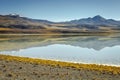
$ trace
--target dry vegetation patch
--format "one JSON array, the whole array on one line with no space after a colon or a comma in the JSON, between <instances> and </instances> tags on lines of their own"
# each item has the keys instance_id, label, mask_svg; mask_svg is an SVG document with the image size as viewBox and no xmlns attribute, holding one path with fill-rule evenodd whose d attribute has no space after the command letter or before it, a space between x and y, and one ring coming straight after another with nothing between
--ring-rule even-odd
<instances>
[{"instance_id":1,"label":"dry vegetation patch","mask_svg":"<svg viewBox=\"0 0 120 80\"><path fill-rule=\"evenodd\" d=\"M107 72L111 74L120 74L120 67L112 66L101 65L93 64L82 64L76 63L64 62L58 61L48 60L38 59L28 58L24 57L26 58L22 57L20 57L5 55L0 55L0 59L9 61L13 61L26 62L34 64L41 64L48 65L56 67L61 67L62 68L63 67L68 68L72 68L80 70L80 69L93 70L100 71L102 73Z\"/></svg>"}]
</instances>

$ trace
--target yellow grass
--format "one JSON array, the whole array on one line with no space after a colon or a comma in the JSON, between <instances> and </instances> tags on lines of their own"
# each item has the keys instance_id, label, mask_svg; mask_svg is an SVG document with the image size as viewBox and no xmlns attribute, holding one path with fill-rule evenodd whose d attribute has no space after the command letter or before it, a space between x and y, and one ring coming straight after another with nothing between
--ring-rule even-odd
<instances>
[{"instance_id":1,"label":"yellow grass","mask_svg":"<svg viewBox=\"0 0 120 80\"><path fill-rule=\"evenodd\" d=\"M12 30L9 28L0 28L0 31L5 30Z\"/></svg>"},{"instance_id":2,"label":"yellow grass","mask_svg":"<svg viewBox=\"0 0 120 80\"><path fill-rule=\"evenodd\" d=\"M72 63L66 62L56 61L48 60L38 59L28 58L20 57L5 55L0 55L0 60L15 61L25 62L38 64L50 65L56 67L60 66L59 67L74 68L79 70L80 69L93 70L100 71L102 73L107 72L111 74L120 74L120 67L110 66L99 65L93 64L84 64Z\"/></svg>"}]
</instances>

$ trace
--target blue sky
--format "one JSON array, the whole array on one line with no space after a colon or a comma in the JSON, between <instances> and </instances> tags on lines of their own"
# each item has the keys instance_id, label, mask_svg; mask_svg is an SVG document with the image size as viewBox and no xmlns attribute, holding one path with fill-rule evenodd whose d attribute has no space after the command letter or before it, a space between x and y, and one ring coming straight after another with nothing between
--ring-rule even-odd
<instances>
[{"instance_id":1,"label":"blue sky","mask_svg":"<svg viewBox=\"0 0 120 80\"><path fill-rule=\"evenodd\" d=\"M16 13L22 15L20 16L24 16L37 19L46 19L52 21L65 21L70 20L83 18L92 17L96 15L100 15L106 18L112 18L118 20L120 20L120 0L0 0L0 14L5 14Z\"/></svg>"}]
</instances>

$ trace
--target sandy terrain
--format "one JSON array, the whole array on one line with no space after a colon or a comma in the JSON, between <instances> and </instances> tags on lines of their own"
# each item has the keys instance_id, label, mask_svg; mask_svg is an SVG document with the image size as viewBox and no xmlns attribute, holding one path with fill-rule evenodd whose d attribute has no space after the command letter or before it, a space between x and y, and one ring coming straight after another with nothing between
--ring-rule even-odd
<instances>
[{"instance_id":1,"label":"sandy terrain","mask_svg":"<svg viewBox=\"0 0 120 80\"><path fill-rule=\"evenodd\" d=\"M120 80L120 75L119 73L115 74L114 74L111 72L105 71L93 70L81 68L81 70L79 67L79 69L72 67L62 67L58 65L56 66L50 65L50 63L46 64L39 64L37 63L20 60L16 60L16 62L11 56L7 56L7 57L3 55L0 55L0 80ZM8 58L10 59L5 59Z\"/></svg>"}]
</instances>

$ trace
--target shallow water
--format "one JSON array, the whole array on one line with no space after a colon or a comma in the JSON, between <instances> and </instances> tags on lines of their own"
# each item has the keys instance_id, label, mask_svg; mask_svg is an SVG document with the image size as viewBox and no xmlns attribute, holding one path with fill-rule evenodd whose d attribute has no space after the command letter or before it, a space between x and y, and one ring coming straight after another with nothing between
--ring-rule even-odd
<instances>
[{"instance_id":1,"label":"shallow water","mask_svg":"<svg viewBox=\"0 0 120 80\"><path fill-rule=\"evenodd\" d=\"M73 62L84 63L101 64L116 65L120 66L120 36L118 35L110 35L106 36L0 36L0 54L4 54L11 55L29 57L36 58L49 59L63 61Z\"/></svg>"}]
</instances>

